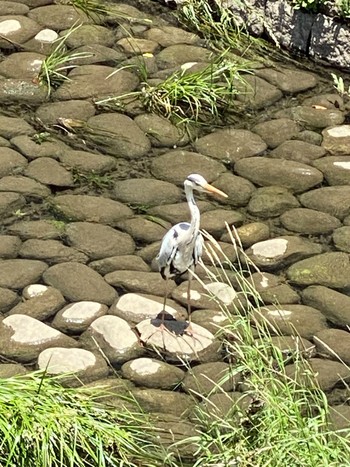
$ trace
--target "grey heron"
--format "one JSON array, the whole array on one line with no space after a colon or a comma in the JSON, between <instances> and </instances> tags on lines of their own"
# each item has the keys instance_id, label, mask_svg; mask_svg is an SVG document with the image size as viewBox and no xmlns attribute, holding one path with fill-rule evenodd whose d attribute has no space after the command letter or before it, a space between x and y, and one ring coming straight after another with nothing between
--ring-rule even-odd
<instances>
[{"instance_id":1,"label":"grey heron","mask_svg":"<svg viewBox=\"0 0 350 467\"><path fill-rule=\"evenodd\" d=\"M219 195L226 198L228 195L211 185L199 174L190 174L184 182L184 189L191 216L191 222L181 222L172 227L163 238L157 260L161 276L166 280L165 294L161 319L161 325L164 326L165 309L167 297L167 283L168 279L180 276L189 270L193 270L201 257L204 242L200 230L200 212L194 197L193 191L205 192ZM188 279L187 301L189 320L190 322L190 300L191 272Z\"/></svg>"}]
</instances>

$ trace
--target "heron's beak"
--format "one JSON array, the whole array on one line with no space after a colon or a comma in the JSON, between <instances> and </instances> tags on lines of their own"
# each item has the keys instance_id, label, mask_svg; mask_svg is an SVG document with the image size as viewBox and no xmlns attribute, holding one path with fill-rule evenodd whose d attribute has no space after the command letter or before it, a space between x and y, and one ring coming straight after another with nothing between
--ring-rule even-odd
<instances>
[{"instance_id":1,"label":"heron's beak","mask_svg":"<svg viewBox=\"0 0 350 467\"><path fill-rule=\"evenodd\" d=\"M214 193L227 199L228 195L220 190L209 184L207 184L202 187L208 192L213 193Z\"/></svg>"}]
</instances>

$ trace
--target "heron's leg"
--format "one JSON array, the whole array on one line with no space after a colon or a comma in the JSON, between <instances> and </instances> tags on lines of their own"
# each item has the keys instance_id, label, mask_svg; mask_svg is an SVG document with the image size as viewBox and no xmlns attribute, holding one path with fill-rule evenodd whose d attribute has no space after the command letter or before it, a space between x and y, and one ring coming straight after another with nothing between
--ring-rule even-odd
<instances>
[{"instance_id":1,"label":"heron's leg","mask_svg":"<svg viewBox=\"0 0 350 467\"><path fill-rule=\"evenodd\" d=\"M193 268L192 266L189 270L188 284L187 293L187 302L188 320L191 325L191 285Z\"/></svg>"},{"instance_id":2,"label":"heron's leg","mask_svg":"<svg viewBox=\"0 0 350 467\"><path fill-rule=\"evenodd\" d=\"M163 308L161 314L161 325L164 326L165 314L165 310L168 293L168 277L166 277L165 282L165 290L164 295Z\"/></svg>"}]
</instances>

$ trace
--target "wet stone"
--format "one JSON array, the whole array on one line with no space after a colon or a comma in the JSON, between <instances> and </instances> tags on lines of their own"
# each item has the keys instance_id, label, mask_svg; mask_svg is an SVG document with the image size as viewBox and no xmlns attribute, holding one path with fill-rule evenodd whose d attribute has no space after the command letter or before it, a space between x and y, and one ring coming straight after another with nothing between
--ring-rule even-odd
<instances>
[{"instance_id":1,"label":"wet stone","mask_svg":"<svg viewBox=\"0 0 350 467\"><path fill-rule=\"evenodd\" d=\"M24 172L26 176L34 179L45 185L49 185L61 187L70 187L74 186L74 180L71 172L67 170L63 167L58 162L53 159L42 157L31 162L25 170Z\"/></svg>"},{"instance_id":2,"label":"wet stone","mask_svg":"<svg viewBox=\"0 0 350 467\"><path fill-rule=\"evenodd\" d=\"M169 223L168 226L165 222L161 225L158 223L141 216L138 216L133 218L124 220L118 222L116 227L124 232L128 233L133 238L138 242L145 243L151 243L156 241L161 240L171 226Z\"/></svg>"},{"instance_id":3,"label":"wet stone","mask_svg":"<svg viewBox=\"0 0 350 467\"><path fill-rule=\"evenodd\" d=\"M344 226L334 230L332 238L335 246L337 250L340 250L345 252L350 253L350 227L348 226Z\"/></svg>"},{"instance_id":4,"label":"wet stone","mask_svg":"<svg viewBox=\"0 0 350 467\"><path fill-rule=\"evenodd\" d=\"M43 26L54 30L59 31L73 27L79 24L89 22L88 17L84 13L70 5L49 5L32 9L27 16Z\"/></svg>"},{"instance_id":5,"label":"wet stone","mask_svg":"<svg viewBox=\"0 0 350 467\"><path fill-rule=\"evenodd\" d=\"M0 103L6 104L11 103L15 103L35 105L39 105L47 100L48 90L45 85L40 85L33 81L34 80L22 79L9 78L1 80L0 95Z\"/></svg>"},{"instance_id":6,"label":"wet stone","mask_svg":"<svg viewBox=\"0 0 350 467\"><path fill-rule=\"evenodd\" d=\"M60 36L64 36L70 33L64 43L70 48L75 49L84 45L96 44L103 45L107 47L111 47L115 41L113 32L106 27L94 24L93 25L87 24L83 24L78 28L72 31L70 30L62 31Z\"/></svg>"},{"instance_id":7,"label":"wet stone","mask_svg":"<svg viewBox=\"0 0 350 467\"><path fill-rule=\"evenodd\" d=\"M86 45L79 47L74 50L74 53L84 55L77 56L74 60L74 65L86 65L97 64L109 66L115 66L116 63L119 63L127 57L122 53L112 48L97 44L91 45Z\"/></svg>"},{"instance_id":8,"label":"wet stone","mask_svg":"<svg viewBox=\"0 0 350 467\"><path fill-rule=\"evenodd\" d=\"M253 313L253 320L256 320L260 325L268 323L273 334L279 333L285 336L296 335L306 339L312 339L317 332L327 329L326 317L318 310L308 306L296 304L284 304L283 307L280 305L270 305L262 307L257 311Z\"/></svg>"},{"instance_id":9,"label":"wet stone","mask_svg":"<svg viewBox=\"0 0 350 467\"><path fill-rule=\"evenodd\" d=\"M219 392L226 391L224 392L234 391L241 378L240 373L235 371L229 364L222 362L211 362L198 365L188 371L182 383L182 386L185 391L197 397L206 396Z\"/></svg>"},{"instance_id":10,"label":"wet stone","mask_svg":"<svg viewBox=\"0 0 350 467\"><path fill-rule=\"evenodd\" d=\"M308 165L297 162L280 159L272 159L265 157L253 157L236 162L234 167L236 172L241 176L260 186L273 186L278 185L289 189L294 193L298 193L303 192L321 183L323 179L323 174L318 170Z\"/></svg>"},{"instance_id":11,"label":"wet stone","mask_svg":"<svg viewBox=\"0 0 350 467\"><path fill-rule=\"evenodd\" d=\"M84 99L90 98L101 99L112 96L116 96L133 91L137 86L139 81L135 74L125 70L120 70L115 74L115 68L101 65L83 65L72 70L69 74L69 80L65 80L58 89L54 92L53 96L55 100L61 100ZM93 124L92 128L88 122L89 128L93 133L96 129Z\"/></svg>"},{"instance_id":12,"label":"wet stone","mask_svg":"<svg viewBox=\"0 0 350 467\"><path fill-rule=\"evenodd\" d=\"M229 226L233 225L237 227L242 224L244 220L244 216L241 212L232 210L219 209L215 209L206 212L201 215L201 229L205 230L210 234L217 238L221 236L226 230L226 222Z\"/></svg>"},{"instance_id":13,"label":"wet stone","mask_svg":"<svg viewBox=\"0 0 350 467\"><path fill-rule=\"evenodd\" d=\"M10 148L6 147L0 147L0 158L1 162L0 173L0 177L10 175L18 170L20 170L27 166L28 162L26 158L25 158L20 154L16 151Z\"/></svg>"},{"instance_id":14,"label":"wet stone","mask_svg":"<svg viewBox=\"0 0 350 467\"><path fill-rule=\"evenodd\" d=\"M107 172L113 171L117 166L117 162L114 157L100 154L96 154L85 151L73 150L65 150L59 157L59 161L66 167L75 169L80 172L84 173L95 174L103 174Z\"/></svg>"},{"instance_id":15,"label":"wet stone","mask_svg":"<svg viewBox=\"0 0 350 467\"><path fill-rule=\"evenodd\" d=\"M303 368L299 361L297 364L286 365L285 370L286 376L295 380L304 386L314 388L316 383L321 390L328 392L340 382L346 383L350 378L350 373L348 368L343 364L334 361L317 358L313 358L308 360L307 364ZM314 374L316 379L311 379L311 374ZM311 366L311 372L309 371Z\"/></svg>"},{"instance_id":16,"label":"wet stone","mask_svg":"<svg viewBox=\"0 0 350 467\"><path fill-rule=\"evenodd\" d=\"M0 116L0 136L1 136L7 139L10 139L16 136L23 135L32 135L35 133L35 129L30 125L22 118L9 117L5 116Z\"/></svg>"},{"instance_id":17,"label":"wet stone","mask_svg":"<svg viewBox=\"0 0 350 467\"><path fill-rule=\"evenodd\" d=\"M148 137L154 147L175 147L179 145L183 145L188 143L188 135L186 135L185 130L181 131L181 126L178 127L174 125L167 119L154 114L143 114L136 117L134 121Z\"/></svg>"},{"instance_id":18,"label":"wet stone","mask_svg":"<svg viewBox=\"0 0 350 467\"><path fill-rule=\"evenodd\" d=\"M267 145L260 136L248 130L231 128L227 128L216 131L198 139L194 144L195 149L200 153L213 158L226 162L234 163L243 158L245 158L259 155L267 149Z\"/></svg>"},{"instance_id":19,"label":"wet stone","mask_svg":"<svg viewBox=\"0 0 350 467\"><path fill-rule=\"evenodd\" d=\"M75 248L64 245L61 241L55 240L31 239L27 239L22 245L19 251L19 256L23 258L43 260L50 264L54 264L72 261L82 263L87 263L89 259L87 255Z\"/></svg>"},{"instance_id":20,"label":"wet stone","mask_svg":"<svg viewBox=\"0 0 350 467\"><path fill-rule=\"evenodd\" d=\"M171 361L190 361L194 360L205 361L217 359L218 347L214 341L214 337L210 332L194 323L191 323L191 335L185 334L189 324L188 322L166 320L164 323L166 329L163 331L159 328L161 321L160 319L155 320L147 319L137 324L136 328L139 334L141 342L148 348L154 348L158 351L164 354L167 359Z\"/></svg>"},{"instance_id":21,"label":"wet stone","mask_svg":"<svg viewBox=\"0 0 350 467\"><path fill-rule=\"evenodd\" d=\"M19 221L12 224L8 227L7 232L13 235L17 235L23 240L32 238L45 239L58 239L61 237L63 230L61 226L54 221L46 220L40 220L36 221Z\"/></svg>"},{"instance_id":22,"label":"wet stone","mask_svg":"<svg viewBox=\"0 0 350 467\"><path fill-rule=\"evenodd\" d=\"M320 106L324 107L328 109L337 109L344 110L344 101L342 97L337 93L327 93L325 94L317 95L307 98L303 101L303 105L312 107L316 106Z\"/></svg>"},{"instance_id":23,"label":"wet stone","mask_svg":"<svg viewBox=\"0 0 350 467\"><path fill-rule=\"evenodd\" d=\"M323 148L333 155L349 155L350 135L350 125L341 125L326 129L322 132L323 140L322 144Z\"/></svg>"},{"instance_id":24,"label":"wet stone","mask_svg":"<svg viewBox=\"0 0 350 467\"><path fill-rule=\"evenodd\" d=\"M174 225L177 223L185 221L190 221L190 213L187 202L186 203L182 203L178 202L180 203L172 204L158 205L148 210L148 213L152 215L160 218L172 223ZM201 213L208 211L216 207L210 203L206 201L197 201L197 205L199 208ZM161 200L164 201L164 198Z\"/></svg>"},{"instance_id":25,"label":"wet stone","mask_svg":"<svg viewBox=\"0 0 350 467\"><path fill-rule=\"evenodd\" d=\"M6 288L0 287L0 313L5 313L8 311L18 303L19 299L19 298L16 292L8 289Z\"/></svg>"},{"instance_id":26,"label":"wet stone","mask_svg":"<svg viewBox=\"0 0 350 467\"><path fill-rule=\"evenodd\" d=\"M303 106L298 106L290 109L291 115L293 119L312 128L322 129L331 126L342 124L345 118L343 112L338 110L330 109L316 109L311 107Z\"/></svg>"},{"instance_id":27,"label":"wet stone","mask_svg":"<svg viewBox=\"0 0 350 467\"><path fill-rule=\"evenodd\" d=\"M124 363L121 368L122 376L139 386L150 388L166 389L170 389L179 384L183 379L185 375L185 372L179 368L162 361L150 358L140 358Z\"/></svg>"},{"instance_id":28,"label":"wet stone","mask_svg":"<svg viewBox=\"0 0 350 467\"><path fill-rule=\"evenodd\" d=\"M24 16L29 12L29 8L27 5L15 2L16 1L5 1L1 6L1 13L4 15L24 15Z\"/></svg>"},{"instance_id":29,"label":"wet stone","mask_svg":"<svg viewBox=\"0 0 350 467\"><path fill-rule=\"evenodd\" d=\"M95 260L112 256L130 254L134 253L135 245L132 237L109 226L85 222L77 222L68 224L65 231L67 242L70 246L87 255L90 260Z\"/></svg>"},{"instance_id":30,"label":"wet stone","mask_svg":"<svg viewBox=\"0 0 350 467\"><path fill-rule=\"evenodd\" d=\"M334 430L338 432L342 436L347 436L347 431L343 431L350 428L350 407L347 405L337 405L335 406L330 406L330 421Z\"/></svg>"},{"instance_id":31,"label":"wet stone","mask_svg":"<svg viewBox=\"0 0 350 467\"><path fill-rule=\"evenodd\" d=\"M326 154L326 150L324 148L308 142L296 140L287 140L282 143L270 152L269 157L280 159L292 160L293 161L312 165L312 161L313 161L322 157Z\"/></svg>"},{"instance_id":32,"label":"wet stone","mask_svg":"<svg viewBox=\"0 0 350 467\"><path fill-rule=\"evenodd\" d=\"M314 344L310 341L299 336L271 336L271 344L276 347L281 351L283 355L289 358L290 357L295 355L300 358L300 354L304 356L302 357L309 358L316 356L316 349ZM320 333L325 332L324 330Z\"/></svg>"},{"instance_id":33,"label":"wet stone","mask_svg":"<svg viewBox=\"0 0 350 467\"><path fill-rule=\"evenodd\" d=\"M106 198L96 196L80 195L61 195L54 198L53 203L54 209L68 219L72 221L78 221L93 222L115 226L120 219L130 217L134 214L131 209L119 202Z\"/></svg>"},{"instance_id":34,"label":"wet stone","mask_svg":"<svg viewBox=\"0 0 350 467\"><path fill-rule=\"evenodd\" d=\"M296 139L313 145L317 145L320 146L322 142L322 135L316 132L317 131L307 130L303 130L297 135Z\"/></svg>"},{"instance_id":35,"label":"wet stone","mask_svg":"<svg viewBox=\"0 0 350 467\"><path fill-rule=\"evenodd\" d=\"M120 364L140 356L145 352L139 343L136 335L126 321L118 317L114 316L105 315L94 320L87 330L81 335L81 342L90 350L101 350L111 364Z\"/></svg>"},{"instance_id":36,"label":"wet stone","mask_svg":"<svg viewBox=\"0 0 350 467\"><path fill-rule=\"evenodd\" d=\"M285 283L283 278L266 272L262 273L258 272L253 274L247 279L254 286L254 290L259 294L262 301L265 305L274 304L294 304L299 302L300 300L299 294L291 287Z\"/></svg>"},{"instance_id":37,"label":"wet stone","mask_svg":"<svg viewBox=\"0 0 350 467\"><path fill-rule=\"evenodd\" d=\"M14 359L20 362L29 362L37 358L40 353L47 348L56 346L69 347L75 347L76 343L73 339L67 336L45 324L29 316L18 314L6 317L0 324L0 351L2 355L8 358Z\"/></svg>"},{"instance_id":38,"label":"wet stone","mask_svg":"<svg viewBox=\"0 0 350 467\"><path fill-rule=\"evenodd\" d=\"M167 47L157 54L156 58L159 68L164 69L173 67L184 64L190 62L211 62L213 57L213 53L209 50L204 48L192 45L180 44L175 44Z\"/></svg>"},{"instance_id":39,"label":"wet stone","mask_svg":"<svg viewBox=\"0 0 350 467\"><path fill-rule=\"evenodd\" d=\"M287 188L275 186L258 188L252 195L248 205L248 210L250 214L264 218L276 217L282 214L289 209L299 207L300 205L296 197L292 195Z\"/></svg>"},{"instance_id":40,"label":"wet stone","mask_svg":"<svg viewBox=\"0 0 350 467\"><path fill-rule=\"evenodd\" d=\"M31 52L20 52L12 54L0 63L0 74L8 78L27 79L32 79L37 76L41 68L42 63L45 58L45 55L43 55Z\"/></svg>"},{"instance_id":41,"label":"wet stone","mask_svg":"<svg viewBox=\"0 0 350 467\"><path fill-rule=\"evenodd\" d=\"M38 282L44 272L48 267L46 263L37 260L21 259L9 259L1 261L0 276L0 287L3 287L13 289L21 289L32 283Z\"/></svg>"},{"instance_id":42,"label":"wet stone","mask_svg":"<svg viewBox=\"0 0 350 467\"><path fill-rule=\"evenodd\" d=\"M22 296L22 301L11 309L9 313L10 315L15 314L27 315L40 321L45 321L56 313L61 307L65 305L65 300L60 291L52 287L49 287L38 284L32 284L24 289ZM35 289L39 289L38 293Z\"/></svg>"},{"instance_id":43,"label":"wet stone","mask_svg":"<svg viewBox=\"0 0 350 467\"><path fill-rule=\"evenodd\" d=\"M154 41L140 38L130 37L120 39L116 44L121 48L124 53L131 55L140 55L149 53L154 54L159 47L158 43Z\"/></svg>"},{"instance_id":44,"label":"wet stone","mask_svg":"<svg viewBox=\"0 0 350 467\"><path fill-rule=\"evenodd\" d=\"M302 301L305 304L319 309L325 316L327 320L336 326L346 328L350 325L350 297L347 295L323 286L316 285L308 287L302 291L301 295Z\"/></svg>"},{"instance_id":45,"label":"wet stone","mask_svg":"<svg viewBox=\"0 0 350 467\"><path fill-rule=\"evenodd\" d=\"M44 124L51 125L57 124L61 118L85 121L95 114L95 108L92 103L88 101L80 100L68 100L63 102L54 102L46 103L42 105L37 109L35 114L37 118L41 120Z\"/></svg>"},{"instance_id":46,"label":"wet stone","mask_svg":"<svg viewBox=\"0 0 350 467\"><path fill-rule=\"evenodd\" d=\"M103 276L107 283L112 285L117 288L120 288L129 292L143 293L147 294L156 295L164 297L166 281L162 279L159 273L153 272L131 271L115 271ZM168 280L168 292L170 293L175 286L175 284L172 280Z\"/></svg>"},{"instance_id":47,"label":"wet stone","mask_svg":"<svg viewBox=\"0 0 350 467\"><path fill-rule=\"evenodd\" d=\"M13 215L13 213L25 206L26 202L25 198L21 195L17 193L9 192L0 193L0 218L4 218Z\"/></svg>"},{"instance_id":48,"label":"wet stone","mask_svg":"<svg viewBox=\"0 0 350 467\"><path fill-rule=\"evenodd\" d=\"M317 235L328 234L332 232L336 229L341 226L341 222L335 217L329 214L311 209L303 208L296 208L287 211L281 215L280 220L283 226L290 231L296 232L307 235Z\"/></svg>"},{"instance_id":49,"label":"wet stone","mask_svg":"<svg viewBox=\"0 0 350 467\"><path fill-rule=\"evenodd\" d=\"M146 262L141 258L137 256L133 255L122 255L118 256L112 256L98 260L93 261L89 263L89 266L103 276L111 272L118 270L131 270L149 272L150 268Z\"/></svg>"},{"instance_id":50,"label":"wet stone","mask_svg":"<svg viewBox=\"0 0 350 467\"><path fill-rule=\"evenodd\" d=\"M322 187L302 194L299 199L301 203L304 207L324 212L334 216L341 220L350 214L350 186L333 186L331 187Z\"/></svg>"},{"instance_id":51,"label":"wet stone","mask_svg":"<svg viewBox=\"0 0 350 467\"><path fill-rule=\"evenodd\" d=\"M146 319L155 319L160 315L163 310L164 299L160 297L153 295L130 293L125 293L109 308L109 314L115 315L126 320L127 322L138 323ZM174 301L168 298L165 307L166 315L166 319L183 320L187 318L187 313L184 308L183 308Z\"/></svg>"},{"instance_id":52,"label":"wet stone","mask_svg":"<svg viewBox=\"0 0 350 467\"><path fill-rule=\"evenodd\" d=\"M163 26L159 27L154 27L147 30L145 32L143 35L146 39L154 41L161 45L163 47L167 47L173 45L180 44L184 44L193 45L199 42L200 40L199 36L195 34L179 28L171 26Z\"/></svg>"},{"instance_id":53,"label":"wet stone","mask_svg":"<svg viewBox=\"0 0 350 467\"><path fill-rule=\"evenodd\" d=\"M285 141L289 140L296 136L300 130L299 125L291 119L282 118L271 120L261 123L257 124L252 130L261 137L267 144L271 148L275 148L281 144Z\"/></svg>"},{"instance_id":54,"label":"wet stone","mask_svg":"<svg viewBox=\"0 0 350 467\"><path fill-rule=\"evenodd\" d=\"M69 148L61 141L56 141L50 138L50 141L36 141L35 139L25 135L21 135L15 137L11 139L11 144L21 153L28 159L33 160L43 157L49 158L56 159Z\"/></svg>"},{"instance_id":55,"label":"wet stone","mask_svg":"<svg viewBox=\"0 0 350 467\"><path fill-rule=\"evenodd\" d=\"M0 191L5 192L12 191L23 195L27 197L40 198L45 198L51 194L51 190L41 183L30 178L23 176L5 176L0 179Z\"/></svg>"},{"instance_id":56,"label":"wet stone","mask_svg":"<svg viewBox=\"0 0 350 467\"><path fill-rule=\"evenodd\" d=\"M259 267L269 269L273 269L283 267L305 258L322 253L322 246L300 237L284 236L256 243L249 248L245 253L253 263Z\"/></svg>"},{"instance_id":57,"label":"wet stone","mask_svg":"<svg viewBox=\"0 0 350 467\"><path fill-rule=\"evenodd\" d=\"M210 418L208 419L214 422L219 419L227 420L231 420L234 416L239 424L243 418L245 418L253 401L251 397L247 395L243 395L241 392L228 392L224 393L211 394L203 404L203 408Z\"/></svg>"},{"instance_id":58,"label":"wet stone","mask_svg":"<svg viewBox=\"0 0 350 467\"><path fill-rule=\"evenodd\" d=\"M90 325L93 321L107 313L108 308L106 305L92 301L80 301L68 305L63 308L56 314L52 323L53 327L63 332L73 333L74 334L84 332Z\"/></svg>"},{"instance_id":59,"label":"wet stone","mask_svg":"<svg viewBox=\"0 0 350 467\"><path fill-rule=\"evenodd\" d=\"M260 222L252 222L254 223L249 223L232 230L231 235L227 232L221 236L220 240L226 242L232 242L232 238L245 248L248 248L254 244L268 239L270 236L270 230L268 225L264 223Z\"/></svg>"},{"instance_id":60,"label":"wet stone","mask_svg":"<svg viewBox=\"0 0 350 467\"><path fill-rule=\"evenodd\" d=\"M283 96L282 92L275 86L272 85L266 81L257 76L246 75L244 78L245 83L239 82L236 83L236 87L239 93L237 96L237 99L250 107L254 109L261 109L269 106L280 100Z\"/></svg>"},{"instance_id":61,"label":"wet stone","mask_svg":"<svg viewBox=\"0 0 350 467\"><path fill-rule=\"evenodd\" d=\"M23 365L19 364L11 363L7 363L9 364L0 364L0 378L11 378L15 376L19 376L24 375L29 372L28 371Z\"/></svg>"},{"instance_id":62,"label":"wet stone","mask_svg":"<svg viewBox=\"0 0 350 467\"><path fill-rule=\"evenodd\" d=\"M69 373L65 385L70 386L74 386L79 385L79 381L87 383L107 376L109 371L107 364L103 358L99 355L83 349L77 348L67 348L56 346L42 351L38 357L38 369L50 375L64 375Z\"/></svg>"},{"instance_id":63,"label":"wet stone","mask_svg":"<svg viewBox=\"0 0 350 467\"><path fill-rule=\"evenodd\" d=\"M41 28L39 24L28 17L19 15L9 15L5 16L0 16L0 47L4 49L14 49L16 44L22 44L28 40L33 37L39 32Z\"/></svg>"},{"instance_id":64,"label":"wet stone","mask_svg":"<svg viewBox=\"0 0 350 467\"><path fill-rule=\"evenodd\" d=\"M343 330L335 329L328 329L318 333L314 336L314 340L318 353L327 357L333 360L337 360L343 362L348 366L350 362L350 336L349 332Z\"/></svg>"},{"instance_id":65,"label":"wet stone","mask_svg":"<svg viewBox=\"0 0 350 467\"><path fill-rule=\"evenodd\" d=\"M113 113L104 113L90 118L87 123L91 132L89 135L93 142L102 146L107 153L117 157L123 157L129 159L137 159L142 157L148 153L151 148L150 141L141 129L136 124L132 119L125 115Z\"/></svg>"},{"instance_id":66,"label":"wet stone","mask_svg":"<svg viewBox=\"0 0 350 467\"><path fill-rule=\"evenodd\" d=\"M159 413L157 412L179 416L186 416L193 408L195 404L194 400L188 395L178 392L151 388L149 389L136 389L132 390L132 394L142 409L148 413Z\"/></svg>"},{"instance_id":67,"label":"wet stone","mask_svg":"<svg viewBox=\"0 0 350 467\"><path fill-rule=\"evenodd\" d=\"M350 287L350 270L349 255L342 252L328 252L305 259L304 259L293 264L287 271L287 276L290 281L299 285L321 285L332 288L338 288L340 289Z\"/></svg>"},{"instance_id":68,"label":"wet stone","mask_svg":"<svg viewBox=\"0 0 350 467\"><path fill-rule=\"evenodd\" d=\"M173 150L162 155L154 159L151 165L151 172L155 178L182 185L184 181L190 173L199 173L210 183L218 178L222 173L226 172L224 165L210 158L194 152L182 150Z\"/></svg>"},{"instance_id":69,"label":"wet stone","mask_svg":"<svg viewBox=\"0 0 350 467\"><path fill-rule=\"evenodd\" d=\"M264 68L255 70L255 74L269 82L271 84L278 87L282 91L288 93L296 93L310 89L315 87L318 83L318 79L316 75L306 72L293 69L282 68L278 69L272 68Z\"/></svg>"},{"instance_id":70,"label":"wet stone","mask_svg":"<svg viewBox=\"0 0 350 467\"><path fill-rule=\"evenodd\" d=\"M328 157L324 157L320 160L314 161L313 165L317 168L323 172L325 178L329 185L350 185L350 163L349 156L332 156Z\"/></svg>"},{"instance_id":71,"label":"wet stone","mask_svg":"<svg viewBox=\"0 0 350 467\"><path fill-rule=\"evenodd\" d=\"M56 31L46 28L40 31L32 38L23 44L25 51L38 53L46 55L46 56L52 53L57 44L56 45L56 41L59 37Z\"/></svg>"},{"instance_id":72,"label":"wet stone","mask_svg":"<svg viewBox=\"0 0 350 467\"><path fill-rule=\"evenodd\" d=\"M230 173L223 173L213 184L214 186L227 194L228 198L224 199L220 199L222 204L226 204L237 207L246 206L250 200L252 193L256 190L253 184L244 178L234 175Z\"/></svg>"},{"instance_id":73,"label":"wet stone","mask_svg":"<svg viewBox=\"0 0 350 467\"><path fill-rule=\"evenodd\" d=\"M0 235L0 258L3 259L16 258L17 255L22 243L20 239L20 238L10 235Z\"/></svg>"},{"instance_id":74,"label":"wet stone","mask_svg":"<svg viewBox=\"0 0 350 467\"><path fill-rule=\"evenodd\" d=\"M117 181L114 185L114 195L116 199L124 203L139 206L158 206L164 204L178 203L182 197L182 190L171 183L147 178L140 178L136 179Z\"/></svg>"},{"instance_id":75,"label":"wet stone","mask_svg":"<svg viewBox=\"0 0 350 467\"><path fill-rule=\"evenodd\" d=\"M117 295L116 291L104 281L100 275L87 266L79 263L69 262L71 263L63 263L52 266L44 273L43 278L45 283L56 288L69 300L74 301L96 301L110 306L114 301Z\"/></svg>"}]
</instances>

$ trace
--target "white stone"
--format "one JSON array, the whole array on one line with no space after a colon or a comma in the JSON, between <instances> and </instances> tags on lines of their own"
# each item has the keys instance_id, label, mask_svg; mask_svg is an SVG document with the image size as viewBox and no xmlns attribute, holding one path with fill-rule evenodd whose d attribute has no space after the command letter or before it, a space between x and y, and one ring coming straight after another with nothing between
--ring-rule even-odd
<instances>
[{"instance_id":1,"label":"white stone","mask_svg":"<svg viewBox=\"0 0 350 467\"><path fill-rule=\"evenodd\" d=\"M268 313L268 315L276 317L280 317L285 318L289 317L292 313L290 310L270 310Z\"/></svg>"},{"instance_id":2,"label":"white stone","mask_svg":"<svg viewBox=\"0 0 350 467\"><path fill-rule=\"evenodd\" d=\"M260 256L268 258L274 258L282 255L287 251L288 240L284 239L272 239L257 243L252 246L252 250L254 255Z\"/></svg>"},{"instance_id":3,"label":"white stone","mask_svg":"<svg viewBox=\"0 0 350 467\"><path fill-rule=\"evenodd\" d=\"M214 340L213 334L201 326L191 322L191 333L194 335L189 335L185 333L179 334L167 330L161 331L158 327L153 325L149 319L143 321L136 326L137 329L140 334L140 339L148 346L164 350L175 356L179 359L190 360L198 355L198 352L202 351L212 344ZM182 326L178 321L177 325Z\"/></svg>"},{"instance_id":4,"label":"white stone","mask_svg":"<svg viewBox=\"0 0 350 467\"><path fill-rule=\"evenodd\" d=\"M201 299L201 295L198 291L194 290L190 290L190 300L199 300ZM182 293L182 297L186 299L187 301L187 292L183 292L185 293Z\"/></svg>"},{"instance_id":5,"label":"white stone","mask_svg":"<svg viewBox=\"0 0 350 467\"><path fill-rule=\"evenodd\" d=\"M156 318L163 309L163 304L149 298L141 296L136 293L127 293L120 297L117 304L118 309L123 312L127 312L131 314L133 319L137 321L147 318ZM166 305L164 310L169 314L175 317L178 314L176 310L170 306Z\"/></svg>"},{"instance_id":6,"label":"white stone","mask_svg":"<svg viewBox=\"0 0 350 467\"><path fill-rule=\"evenodd\" d=\"M135 371L140 375L150 375L154 374L158 371L161 366L159 363L149 358L140 358L132 361L130 365L130 368Z\"/></svg>"},{"instance_id":7,"label":"white stone","mask_svg":"<svg viewBox=\"0 0 350 467\"><path fill-rule=\"evenodd\" d=\"M50 29L42 29L35 37L35 39L42 42L46 42L49 43L54 41L59 37L57 33L54 31Z\"/></svg>"},{"instance_id":8,"label":"white stone","mask_svg":"<svg viewBox=\"0 0 350 467\"><path fill-rule=\"evenodd\" d=\"M3 324L12 329L14 333L11 337L11 339L19 343L28 343L38 345L62 335L60 332L41 322L29 316L20 314L15 314L9 316L3 320Z\"/></svg>"},{"instance_id":9,"label":"white stone","mask_svg":"<svg viewBox=\"0 0 350 467\"><path fill-rule=\"evenodd\" d=\"M350 160L349 162L347 161L341 161L337 162L334 162L333 165L347 170L350 170Z\"/></svg>"},{"instance_id":10,"label":"white stone","mask_svg":"<svg viewBox=\"0 0 350 467\"><path fill-rule=\"evenodd\" d=\"M9 19L11 20L5 20L1 22L0 23L0 34L5 35L10 34L19 30L22 28L21 23L17 20Z\"/></svg>"},{"instance_id":11,"label":"white stone","mask_svg":"<svg viewBox=\"0 0 350 467\"><path fill-rule=\"evenodd\" d=\"M118 350L118 352L122 353L128 350L132 346L138 343L138 340L136 335L131 329L128 323L123 319L116 316L107 315L101 317L97 319L91 324L91 328L98 333L102 335L106 342L113 348Z\"/></svg>"},{"instance_id":12,"label":"white stone","mask_svg":"<svg viewBox=\"0 0 350 467\"><path fill-rule=\"evenodd\" d=\"M269 287L269 281L268 277L267 277L263 275L262 274L262 278L260 282L259 283L262 288L266 288Z\"/></svg>"},{"instance_id":13,"label":"white stone","mask_svg":"<svg viewBox=\"0 0 350 467\"><path fill-rule=\"evenodd\" d=\"M93 318L100 310L102 305L100 303L91 301L80 301L68 306L64 312L62 313L62 317L68 322L84 322L90 318Z\"/></svg>"},{"instance_id":14,"label":"white stone","mask_svg":"<svg viewBox=\"0 0 350 467\"><path fill-rule=\"evenodd\" d=\"M345 137L350 136L350 125L343 125L335 127L334 127L327 130L328 134L333 137Z\"/></svg>"},{"instance_id":15,"label":"white stone","mask_svg":"<svg viewBox=\"0 0 350 467\"><path fill-rule=\"evenodd\" d=\"M237 294L233 287L221 282L213 282L208 284L207 285L206 283L205 288L209 293L213 295L223 303L226 305L230 304L237 296Z\"/></svg>"},{"instance_id":16,"label":"white stone","mask_svg":"<svg viewBox=\"0 0 350 467\"><path fill-rule=\"evenodd\" d=\"M226 320L227 318L224 314L220 312L220 313L216 314L218 315L213 316L212 321L216 323L220 323Z\"/></svg>"},{"instance_id":17,"label":"white stone","mask_svg":"<svg viewBox=\"0 0 350 467\"><path fill-rule=\"evenodd\" d=\"M38 365L39 369L44 370L51 374L73 373L85 370L90 367L96 364L96 357L92 352L82 349L77 348L69 349L58 347L53 347L45 350L41 352L38 358Z\"/></svg>"},{"instance_id":18,"label":"white stone","mask_svg":"<svg viewBox=\"0 0 350 467\"><path fill-rule=\"evenodd\" d=\"M23 290L23 296L28 299L43 295L48 289L48 286L40 284L32 284L28 286Z\"/></svg>"}]
</instances>

